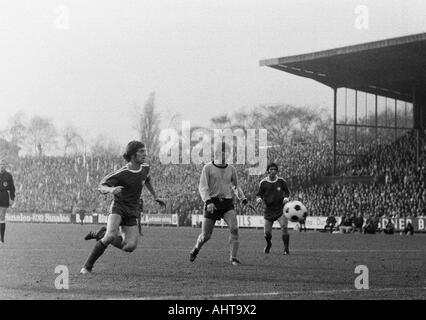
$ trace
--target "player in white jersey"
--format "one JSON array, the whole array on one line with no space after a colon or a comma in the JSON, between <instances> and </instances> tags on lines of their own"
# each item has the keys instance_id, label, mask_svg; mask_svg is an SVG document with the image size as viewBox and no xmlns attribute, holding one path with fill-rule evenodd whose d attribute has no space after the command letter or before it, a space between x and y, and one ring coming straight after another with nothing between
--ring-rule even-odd
<instances>
[{"instance_id":1,"label":"player in white jersey","mask_svg":"<svg viewBox=\"0 0 426 320\"><path fill-rule=\"evenodd\" d=\"M227 223L230 233L229 241L230 247L230 264L239 266L240 262L237 258L237 254L239 245L238 234L238 225L233 199L235 194L241 200L243 204L248 204L244 194L238 184L236 169L232 165L226 164L225 155L231 152L230 146L222 142L221 149L215 153L215 160L205 165L202 170L199 185L199 192L204 203L204 216L202 226L202 232L198 237L195 245L190 254L190 261L193 262L196 258L201 248L211 237L216 221L222 219Z\"/></svg>"}]
</instances>

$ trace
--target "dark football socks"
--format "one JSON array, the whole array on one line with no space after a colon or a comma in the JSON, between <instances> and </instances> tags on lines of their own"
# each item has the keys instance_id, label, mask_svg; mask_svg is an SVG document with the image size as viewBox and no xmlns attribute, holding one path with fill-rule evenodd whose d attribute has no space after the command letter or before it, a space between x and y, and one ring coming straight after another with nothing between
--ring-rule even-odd
<instances>
[{"instance_id":1,"label":"dark football socks","mask_svg":"<svg viewBox=\"0 0 426 320\"><path fill-rule=\"evenodd\" d=\"M124 245L123 241L123 237L121 236L116 236L114 240L111 242L111 246L112 245L117 248L122 249Z\"/></svg>"},{"instance_id":2,"label":"dark football socks","mask_svg":"<svg viewBox=\"0 0 426 320\"><path fill-rule=\"evenodd\" d=\"M106 227L101 227L98 231L96 235L96 239L97 241L101 240L104 236L106 232Z\"/></svg>"},{"instance_id":3,"label":"dark football socks","mask_svg":"<svg viewBox=\"0 0 426 320\"><path fill-rule=\"evenodd\" d=\"M0 234L1 242L4 242L5 228L6 230L6 223L0 223Z\"/></svg>"},{"instance_id":4,"label":"dark football socks","mask_svg":"<svg viewBox=\"0 0 426 320\"><path fill-rule=\"evenodd\" d=\"M282 238L284 245L285 250L289 250L289 241L290 235L288 234L284 234L283 233Z\"/></svg>"},{"instance_id":5,"label":"dark football socks","mask_svg":"<svg viewBox=\"0 0 426 320\"><path fill-rule=\"evenodd\" d=\"M265 239L266 241L268 246L271 246L272 242L271 244L272 235L265 235Z\"/></svg>"},{"instance_id":6,"label":"dark football socks","mask_svg":"<svg viewBox=\"0 0 426 320\"><path fill-rule=\"evenodd\" d=\"M85 268L90 271L92 270L94 264L97 260L104 252L106 250L107 246L100 241L97 241L85 264Z\"/></svg>"}]
</instances>

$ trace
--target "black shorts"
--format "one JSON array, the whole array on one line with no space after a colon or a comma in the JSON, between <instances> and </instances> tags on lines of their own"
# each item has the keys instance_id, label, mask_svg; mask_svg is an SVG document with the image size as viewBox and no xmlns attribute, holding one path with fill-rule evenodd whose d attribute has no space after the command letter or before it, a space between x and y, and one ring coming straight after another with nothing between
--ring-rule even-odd
<instances>
[{"instance_id":1,"label":"black shorts","mask_svg":"<svg viewBox=\"0 0 426 320\"><path fill-rule=\"evenodd\" d=\"M204 210L204 217L207 218L214 220L218 220L222 219L224 214L229 211L234 209L233 199L213 198L212 197L212 201L216 208L213 212L214 213L207 212L207 204L205 205Z\"/></svg>"},{"instance_id":2,"label":"black shorts","mask_svg":"<svg viewBox=\"0 0 426 320\"><path fill-rule=\"evenodd\" d=\"M8 191L4 190L5 191L0 191L0 207L4 207L8 208L9 206L9 195Z\"/></svg>"},{"instance_id":3,"label":"black shorts","mask_svg":"<svg viewBox=\"0 0 426 320\"><path fill-rule=\"evenodd\" d=\"M129 208L125 206L115 203L113 203L111 207L110 213L120 215L122 219L120 225L123 226L135 226L139 223L137 223L137 219L139 216L138 210L136 209Z\"/></svg>"},{"instance_id":4,"label":"black shorts","mask_svg":"<svg viewBox=\"0 0 426 320\"><path fill-rule=\"evenodd\" d=\"M265 208L264 213L264 219L267 220L271 222L273 222L279 219L283 214L283 209L281 208L273 208L275 209L269 208Z\"/></svg>"}]
</instances>

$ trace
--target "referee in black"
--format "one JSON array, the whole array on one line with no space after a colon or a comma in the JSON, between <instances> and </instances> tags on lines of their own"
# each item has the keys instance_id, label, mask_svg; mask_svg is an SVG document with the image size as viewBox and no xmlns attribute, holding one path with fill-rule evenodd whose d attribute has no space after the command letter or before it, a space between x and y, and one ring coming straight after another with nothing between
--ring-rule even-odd
<instances>
[{"instance_id":1,"label":"referee in black","mask_svg":"<svg viewBox=\"0 0 426 320\"><path fill-rule=\"evenodd\" d=\"M8 172L6 170L7 163L5 159L1 159L0 162L0 239L1 243L4 243L4 239L6 224L6 211L8 207L14 203L15 195L15 189L12 175Z\"/></svg>"}]
</instances>

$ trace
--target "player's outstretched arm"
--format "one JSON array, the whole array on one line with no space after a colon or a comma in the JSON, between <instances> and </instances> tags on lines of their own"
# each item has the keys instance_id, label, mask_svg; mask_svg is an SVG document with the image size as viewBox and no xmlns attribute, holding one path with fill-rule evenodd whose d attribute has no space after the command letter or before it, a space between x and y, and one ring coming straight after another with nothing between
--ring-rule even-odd
<instances>
[{"instance_id":1,"label":"player's outstretched arm","mask_svg":"<svg viewBox=\"0 0 426 320\"><path fill-rule=\"evenodd\" d=\"M121 186L111 187L107 185L103 184L99 185L98 189L102 194L106 194L110 193L114 195L117 195L122 192L120 191L124 188Z\"/></svg>"},{"instance_id":2,"label":"player's outstretched arm","mask_svg":"<svg viewBox=\"0 0 426 320\"><path fill-rule=\"evenodd\" d=\"M200 178L199 185L198 190L199 188L199 193L203 202L207 203L211 198L210 195L210 191L208 183L208 176L207 169L206 165L205 165L202 170Z\"/></svg>"},{"instance_id":3,"label":"player's outstretched arm","mask_svg":"<svg viewBox=\"0 0 426 320\"><path fill-rule=\"evenodd\" d=\"M262 182L264 181L262 180L259 184L259 188L257 193L256 196L256 203L259 204L263 201L263 199L265 192L264 184Z\"/></svg>"},{"instance_id":4,"label":"player's outstretched arm","mask_svg":"<svg viewBox=\"0 0 426 320\"><path fill-rule=\"evenodd\" d=\"M286 182L285 181L281 181L283 182L282 188L284 195L283 203L285 204L290 201L289 196L290 198L290 191L288 186Z\"/></svg>"},{"instance_id":5,"label":"player's outstretched arm","mask_svg":"<svg viewBox=\"0 0 426 320\"><path fill-rule=\"evenodd\" d=\"M199 185L198 190L199 188L199 193L203 202L206 204L206 208L207 212L213 212L216 208L210 196L210 191L208 183L208 178L207 165L205 165L202 170L200 178Z\"/></svg>"},{"instance_id":6,"label":"player's outstretched arm","mask_svg":"<svg viewBox=\"0 0 426 320\"><path fill-rule=\"evenodd\" d=\"M100 183L98 187L98 192L99 190L102 194L106 194L110 193L114 195L118 195L124 187L116 185L120 183L119 180L120 170L117 171L112 173L103 178Z\"/></svg>"},{"instance_id":7,"label":"player's outstretched arm","mask_svg":"<svg viewBox=\"0 0 426 320\"><path fill-rule=\"evenodd\" d=\"M11 207L13 205L15 198L15 188L13 178L10 174L10 185L9 194L11 202L10 203Z\"/></svg>"},{"instance_id":8,"label":"player's outstretched arm","mask_svg":"<svg viewBox=\"0 0 426 320\"><path fill-rule=\"evenodd\" d=\"M162 206L166 206L166 205L164 201L157 197L155 190L151 182L151 179L149 179L145 181L145 186L146 186L148 190L154 198L156 202Z\"/></svg>"},{"instance_id":9,"label":"player's outstretched arm","mask_svg":"<svg viewBox=\"0 0 426 320\"><path fill-rule=\"evenodd\" d=\"M248 203L247 199L244 194L244 193L240 187L238 186L234 186L233 189L236 196L243 204L247 204Z\"/></svg>"},{"instance_id":10,"label":"player's outstretched arm","mask_svg":"<svg viewBox=\"0 0 426 320\"><path fill-rule=\"evenodd\" d=\"M235 168L234 167L232 174L231 181L233 185L233 190L236 196L243 204L247 204L248 202L241 187L239 187L238 182L237 176Z\"/></svg>"}]
</instances>

